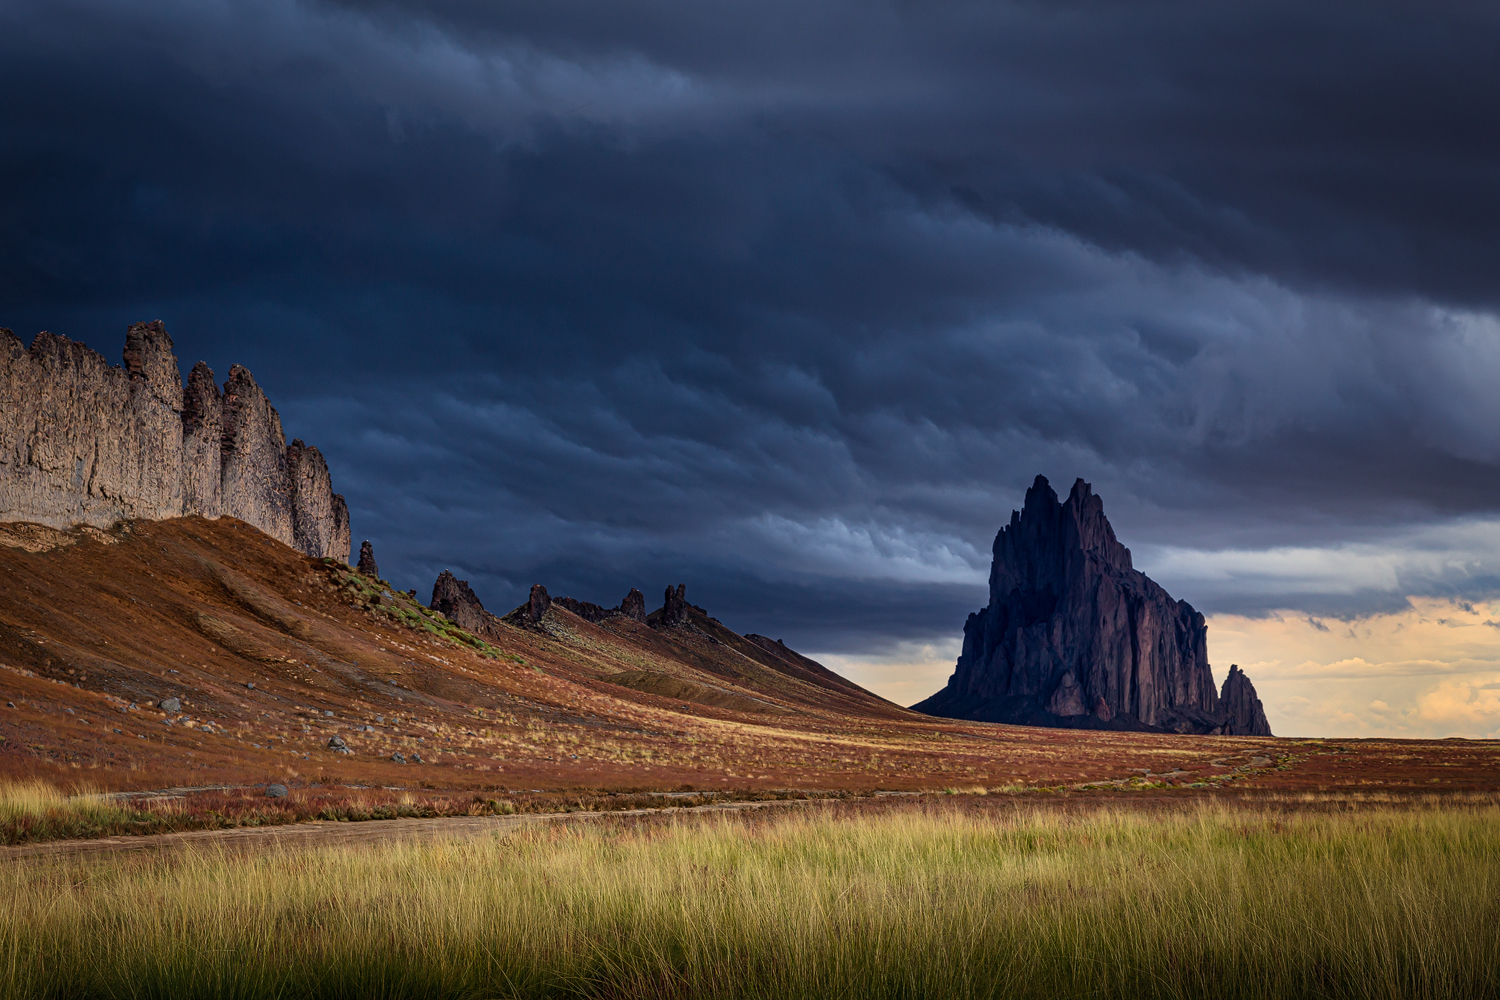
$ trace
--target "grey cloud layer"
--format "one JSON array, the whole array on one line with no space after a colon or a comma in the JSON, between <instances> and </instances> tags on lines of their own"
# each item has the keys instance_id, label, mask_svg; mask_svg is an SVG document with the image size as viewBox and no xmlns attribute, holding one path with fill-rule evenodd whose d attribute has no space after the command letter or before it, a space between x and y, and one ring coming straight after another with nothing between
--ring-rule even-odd
<instances>
[{"instance_id":1,"label":"grey cloud layer","mask_svg":"<svg viewBox=\"0 0 1500 1000\"><path fill-rule=\"evenodd\" d=\"M0 218L13 238L0 248L0 321L26 335L45 327L107 348L128 319L164 317L187 360L245 358L295 427L320 441L385 569L413 587L453 565L496 607L518 601L531 581L603 603L676 580L729 623L828 650L953 634L981 599L990 539L1034 473L1092 479L1124 539L1144 552L1224 552L1225 580L1186 557L1163 556L1158 574L1177 594L1224 611L1276 608L1278 593L1320 614L1358 613L1399 601L1401 587L1488 594L1497 577L1476 534L1500 506L1500 328L1496 327L1498 24L1484 7L1446 6L1441 16L1361 5L1191 4L317 4L10 4L0 11ZM1338 546L1394 552L1431 527L1452 553L1481 552L1472 573L1409 572L1387 588L1321 585L1290 555L1274 570L1234 554Z\"/></svg>"}]
</instances>

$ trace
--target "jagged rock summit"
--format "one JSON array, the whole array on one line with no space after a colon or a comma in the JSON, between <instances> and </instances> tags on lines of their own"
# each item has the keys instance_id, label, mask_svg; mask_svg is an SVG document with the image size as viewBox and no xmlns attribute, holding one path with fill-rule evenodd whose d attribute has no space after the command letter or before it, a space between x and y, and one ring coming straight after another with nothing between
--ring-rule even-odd
<instances>
[{"instance_id":1,"label":"jagged rock summit","mask_svg":"<svg viewBox=\"0 0 1500 1000\"><path fill-rule=\"evenodd\" d=\"M498 619L487 611L467 581L457 579L451 571L443 570L435 581L430 607L444 615L464 630L479 636L494 636Z\"/></svg>"},{"instance_id":2,"label":"jagged rock summit","mask_svg":"<svg viewBox=\"0 0 1500 1000\"><path fill-rule=\"evenodd\" d=\"M1133 567L1129 550L1118 542L1098 498L1080 478L1062 503L1044 478L1038 475L1019 510L995 537L988 606L967 618L962 652L947 687L912 708L937 716L1032 725L1167 731L1204 734L1272 735L1249 678L1233 666L1221 692L1216 690L1207 658L1207 629L1204 617Z\"/></svg>"},{"instance_id":3,"label":"jagged rock summit","mask_svg":"<svg viewBox=\"0 0 1500 1000\"><path fill-rule=\"evenodd\" d=\"M372 543L368 540L362 541L357 567L358 571L374 579L380 579L378 565L374 556Z\"/></svg>"},{"instance_id":4,"label":"jagged rock summit","mask_svg":"<svg viewBox=\"0 0 1500 1000\"><path fill-rule=\"evenodd\" d=\"M288 447L279 417L248 370L234 364L221 394L211 370L200 361L183 384L170 337L161 321L133 324L127 331L122 367L114 367L85 345L43 331L27 349L9 329L0 328L0 522L30 521L61 529L83 524L104 528L124 519L158 520L188 515L235 517L312 556L348 560L350 549L349 515L343 496L333 492L327 465L319 450L295 439Z\"/></svg>"}]
</instances>

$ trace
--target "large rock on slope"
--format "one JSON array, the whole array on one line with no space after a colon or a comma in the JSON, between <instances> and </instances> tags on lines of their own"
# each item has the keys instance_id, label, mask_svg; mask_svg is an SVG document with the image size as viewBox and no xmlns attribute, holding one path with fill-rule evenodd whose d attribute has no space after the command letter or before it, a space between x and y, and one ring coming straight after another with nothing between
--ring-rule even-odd
<instances>
[{"instance_id":1,"label":"large rock on slope","mask_svg":"<svg viewBox=\"0 0 1500 1000\"><path fill-rule=\"evenodd\" d=\"M947 687L913 708L934 715L991 721L1090 728L1151 729L1198 733L1242 732L1257 726L1269 734L1265 721L1239 715L1255 694L1247 677L1235 681L1235 714L1232 718L1214 684L1207 658L1206 624L1203 616L1132 567L1129 550L1118 542L1103 512L1102 502L1081 479L1076 482L1066 502L1061 502L1044 477L1039 476L1026 495L1024 506L995 537L988 606L967 619L962 652Z\"/></svg>"},{"instance_id":2,"label":"large rock on slope","mask_svg":"<svg viewBox=\"0 0 1500 1000\"><path fill-rule=\"evenodd\" d=\"M551 605L551 599L545 587L541 584L534 584L531 589L528 601L525 606L528 619L533 624L540 623L545 616Z\"/></svg>"},{"instance_id":3,"label":"large rock on slope","mask_svg":"<svg viewBox=\"0 0 1500 1000\"><path fill-rule=\"evenodd\" d=\"M374 579L379 579L380 576L378 566L373 553L373 546L369 540L363 540L357 565L358 571Z\"/></svg>"},{"instance_id":4,"label":"large rock on slope","mask_svg":"<svg viewBox=\"0 0 1500 1000\"><path fill-rule=\"evenodd\" d=\"M299 439L295 439L286 451L288 477L291 485L293 546L309 553L341 551L347 554L351 548L350 528L347 508L342 497L333 492L330 474L325 460L317 447L307 446Z\"/></svg>"},{"instance_id":5,"label":"large rock on slope","mask_svg":"<svg viewBox=\"0 0 1500 1000\"><path fill-rule=\"evenodd\" d=\"M620 613L626 617L642 623L646 621L647 616L644 596L642 592L635 588L631 588L619 606Z\"/></svg>"},{"instance_id":6,"label":"large rock on slope","mask_svg":"<svg viewBox=\"0 0 1500 1000\"><path fill-rule=\"evenodd\" d=\"M607 609L593 602L579 600L569 597L560 597L552 599L552 603L558 604L584 620L595 623L601 622L611 617L621 616L640 622L645 622L647 617L644 596L637 588L632 588L618 606Z\"/></svg>"},{"instance_id":7,"label":"large rock on slope","mask_svg":"<svg viewBox=\"0 0 1500 1000\"><path fill-rule=\"evenodd\" d=\"M674 589L670 585L666 587L663 607L652 616L654 627L670 627L685 624L689 621L688 610L690 606L685 597L685 584L680 584Z\"/></svg>"},{"instance_id":8,"label":"large rock on slope","mask_svg":"<svg viewBox=\"0 0 1500 1000\"><path fill-rule=\"evenodd\" d=\"M61 528L81 523L105 528L122 519L160 519L194 514L206 517L235 516L310 555L349 559L348 514L344 498L333 492L321 454L294 442L295 455L288 450L278 416L245 368L234 366L222 397L210 370L200 362L183 386L169 335L160 321L134 324L128 329L122 367L113 367L88 347L49 333L38 334L28 350L10 330L0 329L0 521L30 521Z\"/></svg>"},{"instance_id":9,"label":"large rock on slope","mask_svg":"<svg viewBox=\"0 0 1500 1000\"><path fill-rule=\"evenodd\" d=\"M435 581L430 608L443 614L461 628L475 635L491 635L490 616L466 580L458 580L449 570L444 570Z\"/></svg>"}]
</instances>

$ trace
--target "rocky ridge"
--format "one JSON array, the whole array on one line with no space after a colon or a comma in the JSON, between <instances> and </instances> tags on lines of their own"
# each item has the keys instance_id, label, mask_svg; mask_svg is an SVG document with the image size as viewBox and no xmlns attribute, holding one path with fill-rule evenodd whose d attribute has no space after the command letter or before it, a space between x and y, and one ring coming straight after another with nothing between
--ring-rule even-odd
<instances>
[{"instance_id":1,"label":"rocky ridge","mask_svg":"<svg viewBox=\"0 0 1500 1000\"><path fill-rule=\"evenodd\" d=\"M67 338L43 332L27 347L8 329L0 328L0 522L35 522L59 529L83 524L103 528L125 519L157 520L188 515L236 517L310 556L348 560L350 549L349 516L343 496L334 492L322 453L296 439L288 447L279 416L247 369L234 364L221 393L212 371L200 361L183 384L171 340L162 322L134 323L127 331L122 367L111 367L100 354Z\"/></svg>"},{"instance_id":2,"label":"rocky ridge","mask_svg":"<svg viewBox=\"0 0 1500 1000\"><path fill-rule=\"evenodd\" d=\"M947 687L912 708L934 715L975 720L1070 727L1168 731L1203 734L1272 735L1250 679L1233 666L1221 692L1215 687L1207 656L1207 629L1204 617L1132 567L1129 549L1119 543L1103 511L1103 503L1080 478L1062 503L1043 476L1027 492L1024 506L997 535L993 549L989 604L966 621L962 651Z\"/></svg>"}]
</instances>

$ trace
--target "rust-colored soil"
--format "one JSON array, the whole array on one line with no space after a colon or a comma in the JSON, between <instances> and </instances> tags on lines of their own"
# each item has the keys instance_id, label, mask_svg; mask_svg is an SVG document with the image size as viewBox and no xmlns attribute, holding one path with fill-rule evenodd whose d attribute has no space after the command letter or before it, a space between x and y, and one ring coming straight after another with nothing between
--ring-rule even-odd
<instances>
[{"instance_id":1,"label":"rust-colored soil","mask_svg":"<svg viewBox=\"0 0 1500 1000\"><path fill-rule=\"evenodd\" d=\"M502 638L475 644L426 627L415 603L359 579L346 566L311 560L238 521L192 518L65 532L0 524L0 773L111 790L267 783L471 790L782 789L904 790L1016 786L1066 788L1075 796L1339 791L1386 795L1500 791L1500 743L1460 741L1289 740L1049 730L933 719L887 703L769 640L740 636L696 611L688 628L658 630L620 617L593 625L554 605L539 631L508 626ZM327 749L335 735L354 751L346 755ZM423 763L396 763L395 754L420 754ZM180 698L180 712L162 711L163 700Z\"/></svg>"}]
</instances>

